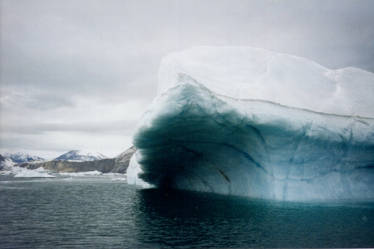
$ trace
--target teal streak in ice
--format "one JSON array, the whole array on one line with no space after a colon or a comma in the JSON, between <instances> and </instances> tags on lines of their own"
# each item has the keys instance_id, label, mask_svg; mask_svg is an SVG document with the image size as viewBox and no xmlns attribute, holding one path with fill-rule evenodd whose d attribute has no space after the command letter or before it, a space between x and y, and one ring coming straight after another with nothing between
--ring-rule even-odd
<instances>
[{"instance_id":1,"label":"teal streak in ice","mask_svg":"<svg viewBox=\"0 0 374 249\"><path fill-rule=\"evenodd\" d=\"M162 63L160 73L160 93L143 117L134 138L134 145L139 149L132 159L127 173L129 183L149 184L153 186L269 199L298 201L323 200L374 200L374 125L373 110L369 108L373 100L369 98L374 91L374 75L357 69L328 70L317 64L304 59L256 49L240 48L239 52L232 47L223 50L208 48L209 53L200 48L167 57Z\"/></svg>"},{"instance_id":2,"label":"teal streak in ice","mask_svg":"<svg viewBox=\"0 0 374 249\"><path fill-rule=\"evenodd\" d=\"M251 100L241 101L214 95L200 85L187 83L176 87L160 98L158 104L161 112L152 117L152 125L141 127L135 137L134 142L139 150L138 157L143 172L140 176L144 181L158 186L244 196L290 200L333 199L374 199L374 146L373 119L323 114L282 106L268 102Z\"/></svg>"}]
</instances>

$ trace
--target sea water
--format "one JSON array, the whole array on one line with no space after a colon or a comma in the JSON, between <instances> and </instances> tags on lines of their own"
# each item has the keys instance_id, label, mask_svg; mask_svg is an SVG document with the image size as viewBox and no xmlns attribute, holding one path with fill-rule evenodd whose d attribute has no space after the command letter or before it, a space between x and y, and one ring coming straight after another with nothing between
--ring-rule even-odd
<instances>
[{"instance_id":1,"label":"sea water","mask_svg":"<svg viewBox=\"0 0 374 249\"><path fill-rule=\"evenodd\" d=\"M171 191L155 189L139 189L126 183L122 177L114 176L61 176L53 178L13 178L9 176L0 176L0 248L107 248L170 247L176 248L191 247L374 247L374 204L345 202L335 203L310 203L278 202L184 191Z\"/></svg>"}]
</instances>

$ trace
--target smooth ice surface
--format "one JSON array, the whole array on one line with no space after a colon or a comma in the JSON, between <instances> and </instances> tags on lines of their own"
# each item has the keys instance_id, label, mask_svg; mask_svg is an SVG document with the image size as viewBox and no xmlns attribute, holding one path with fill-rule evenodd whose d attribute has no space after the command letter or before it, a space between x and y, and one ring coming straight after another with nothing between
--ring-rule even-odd
<instances>
[{"instance_id":1,"label":"smooth ice surface","mask_svg":"<svg viewBox=\"0 0 374 249\"><path fill-rule=\"evenodd\" d=\"M136 183L140 179L156 186L282 200L374 199L374 121L373 116L374 77L372 73L353 68L330 70L306 59L253 48L215 48L201 47L170 55L163 60L160 70L159 94L142 119L133 141L138 150L130 165L127 175L128 183Z\"/></svg>"}]
</instances>

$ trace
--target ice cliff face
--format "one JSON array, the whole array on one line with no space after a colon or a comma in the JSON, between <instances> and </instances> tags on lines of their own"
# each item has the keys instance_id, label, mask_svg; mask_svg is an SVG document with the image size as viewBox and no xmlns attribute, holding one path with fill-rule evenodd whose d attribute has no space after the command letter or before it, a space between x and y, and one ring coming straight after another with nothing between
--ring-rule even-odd
<instances>
[{"instance_id":1,"label":"ice cliff face","mask_svg":"<svg viewBox=\"0 0 374 249\"><path fill-rule=\"evenodd\" d=\"M161 65L159 83L159 95L142 118L133 142L138 149L128 168L128 181L139 184L149 183L157 186L281 200L374 199L374 74L353 68L330 70L305 59L254 48L208 48L204 47L173 54L165 58Z\"/></svg>"}]
</instances>

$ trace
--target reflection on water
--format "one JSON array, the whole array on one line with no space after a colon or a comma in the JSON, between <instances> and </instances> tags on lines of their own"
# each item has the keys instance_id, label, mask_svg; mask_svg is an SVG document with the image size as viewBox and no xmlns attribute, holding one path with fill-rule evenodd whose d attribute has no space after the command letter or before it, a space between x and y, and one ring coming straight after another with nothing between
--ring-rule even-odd
<instances>
[{"instance_id":1,"label":"reflection on water","mask_svg":"<svg viewBox=\"0 0 374 249\"><path fill-rule=\"evenodd\" d=\"M143 243L173 247L180 246L207 247L211 246L220 247L350 247L364 247L374 245L374 236L373 223L374 219L373 206L369 204L359 205L333 204L335 205L275 202L223 196L218 195L178 191L165 192L155 189L138 191L136 204L134 208L139 209L137 213L136 222L138 240Z\"/></svg>"},{"instance_id":2,"label":"reflection on water","mask_svg":"<svg viewBox=\"0 0 374 249\"><path fill-rule=\"evenodd\" d=\"M166 191L156 189L140 190L112 177L96 177L74 178L36 179L0 179L0 248L126 248L149 247L326 247L374 247L374 208L372 204L311 204L276 202L181 191Z\"/></svg>"}]
</instances>

